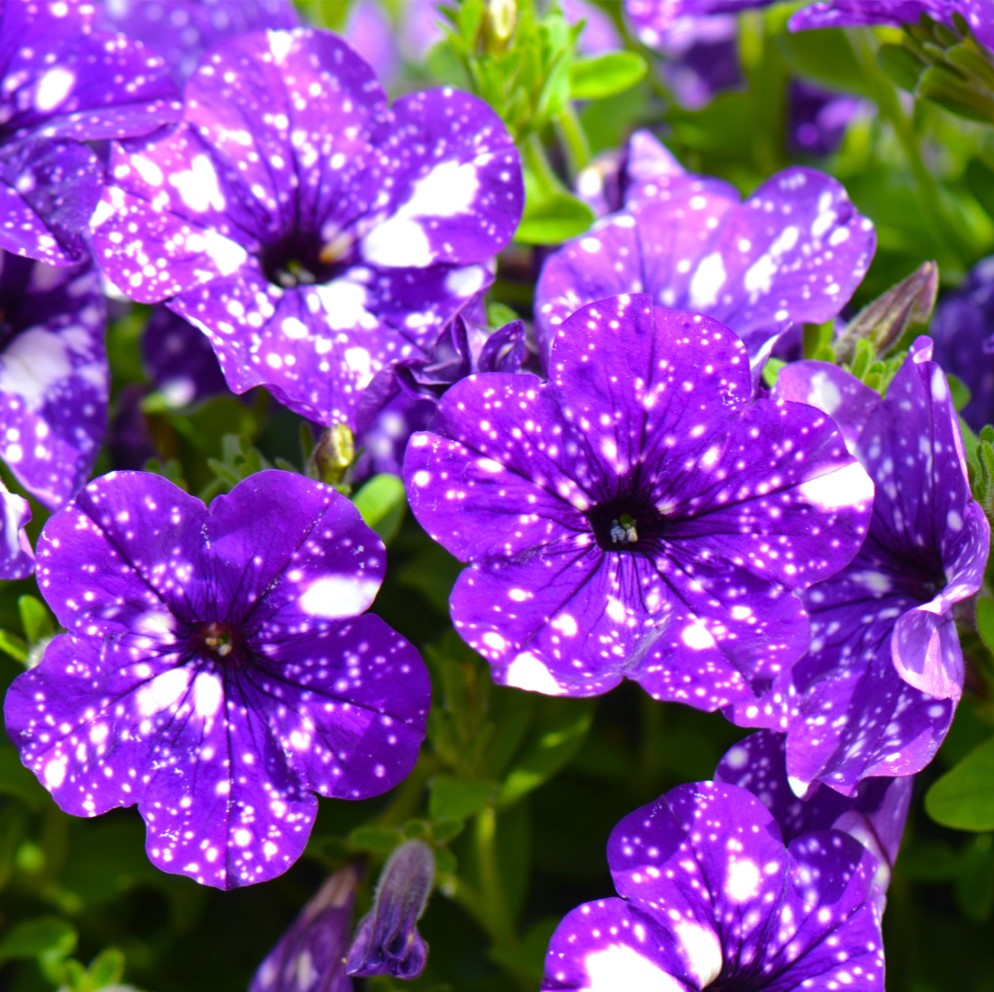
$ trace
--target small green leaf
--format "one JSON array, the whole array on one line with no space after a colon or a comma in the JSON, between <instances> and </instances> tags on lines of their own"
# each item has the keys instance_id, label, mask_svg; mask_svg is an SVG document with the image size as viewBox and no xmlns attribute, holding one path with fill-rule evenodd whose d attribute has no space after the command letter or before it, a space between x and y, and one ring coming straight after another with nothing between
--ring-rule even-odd
<instances>
[{"instance_id":1,"label":"small green leaf","mask_svg":"<svg viewBox=\"0 0 994 992\"><path fill-rule=\"evenodd\" d=\"M95 991L111 986L119 985L124 974L125 962L124 954L116 948L107 948L98 955L89 966L87 988Z\"/></svg>"},{"instance_id":2,"label":"small green leaf","mask_svg":"<svg viewBox=\"0 0 994 992\"><path fill-rule=\"evenodd\" d=\"M592 722L595 703L591 700L560 700L544 698L540 701L540 710L532 730L504 783L500 796L501 805L511 805L548 779L570 760L580 746Z\"/></svg>"},{"instance_id":3,"label":"small green leaf","mask_svg":"<svg viewBox=\"0 0 994 992\"><path fill-rule=\"evenodd\" d=\"M495 798L498 787L497 783L489 781L471 781L448 775L435 775L429 783L429 815L434 819L449 817L459 820L468 818L482 809Z\"/></svg>"},{"instance_id":4,"label":"small green leaf","mask_svg":"<svg viewBox=\"0 0 994 992\"><path fill-rule=\"evenodd\" d=\"M22 638L8 631L0 630L0 650L22 664L27 664L30 652L29 645Z\"/></svg>"},{"instance_id":5,"label":"small green leaf","mask_svg":"<svg viewBox=\"0 0 994 992\"><path fill-rule=\"evenodd\" d=\"M574 60L570 68L570 94L573 100L588 100L606 98L623 92L634 86L645 76L647 69L646 61L636 52L612 52L603 55Z\"/></svg>"},{"instance_id":6,"label":"small green leaf","mask_svg":"<svg viewBox=\"0 0 994 992\"><path fill-rule=\"evenodd\" d=\"M964 759L936 782L928 791L925 798L926 811L937 822L945 826L963 830L984 831L994 830L994 737L968 754Z\"/></svg>"},{"instance_id":7,"label":"small green leaf","mask_svg":"<svg viewBox=\"0 0 994 992\"><path fill-rule=\"evenodd\" d=\"M37 958L42 955L64 957L75 949L77 938L76 932L72 925L63 919L53 916L33 919L14 926L0 940L0 960Z\"/></svg>"},{"instance_id":8,"label":"small green leaf","mask_svg":"<svg viewBox=\"0 0 994 992\"><path fill-rule=\"evenodd\" d=\"M588 205L564 191L555 191L542 196L531 196L527 199L524 215L515 235L516 240L530 245L557 245L588 231L594 220L594 213Z\"/></svg>"},{"instance_id":9,"label":"small green leaf","mask_svg":"<svg viewBox=\"0 0 994 992\"><path fill-rule=\"evenodd\" d=\"M913 92L917 85L919 76L925 65L917 55L910 49L901 45L883 44L878 53L878 59L880 67L897 86L909 92Z\"/></svg>"},{"instance_id":10,"label":"small green leaf","mask_svg":"<svg viewBox=\"0 0 994 992\"><path fill-rule=\"evenodd\" d=\"M398 532L402 523L406 508L406 496L403 481L397 476L389 474L380 474L369 480L355 495L353 501L365 521L381 538L388 545Z\"/></svg>"},{"instance_id":11,"label":"small green leaf","mask_svg":"<svg viewBox=\"0 0 994 992\"><path fill-rule=\"evenodd\" d=\"M18 598L18 609L25 634L29 643L33 645L52 637L55 632L55 625L47 608L39 599L30 595L25 595Z\"/></svg>"},{"instance_id":12,"label":"small green leaf","mask_svg":"<svg viewBox=\"0 0 994 992\"><path fill-rule=\"evenodd\" d=\"M398 846L402 842L403 836L399 830L366 825L356 828L349 836L350 843L357 849L376 853L388 853Z\"/></svg>"}]
</instances>

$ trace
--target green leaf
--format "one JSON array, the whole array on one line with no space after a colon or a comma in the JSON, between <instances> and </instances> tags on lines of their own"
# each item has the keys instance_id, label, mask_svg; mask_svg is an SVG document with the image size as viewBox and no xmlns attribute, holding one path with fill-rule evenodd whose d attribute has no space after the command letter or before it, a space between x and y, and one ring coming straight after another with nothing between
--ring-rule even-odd
<instances>
[{"instance_id":1,"label":"green leaf","mask_svg":"<svg viewBox=\"0 0 994 992\"><path fill-rule=\"evenodd\" d=\"M870 97L874 97L873 88L858 60L847 37L841 31L810 31L782 35L773 40L778 53L790 69L802 78L817 83L834 92L842 91Z\"/></svg>"},{"instance_id":2,"label":"green leaf","mask_svg":"<svg viewBox=\"0 0 994 992\"><path fill-rule=\"evenodd\" d=\"M515 235L515 239L525 244L538 245L557 245L588 231L594 220L594 214L590 207L565 191L554 191L541 196L529 196L527 200L524 215Z\"/></svg>"},{"instance_id":3,"label":"green leaf","mask_svg":"<svg viewBox=\"0 0 994 992\"><path fill-rule=\"evenodd\" d=\"M397 534L403 521L406 508L406 496L403 482L398 476L384 473L371 478L355 495L353 501L365 521L381 538L388 545Z\"/></svg>"},{"instance_id":4,"label":"green leaf","mask_svg":"<svg viewBox=\"0 0 994 992\"><path fill-rule=\"evenodd\" d=\"M111 986L119 985L123 976L125 965L124 954L116 948L107 948L98 955L91 963L87 977L87 988L95 991Z\"/></svg>"},{"instance_id":5,"label":"green leaf","mask_svg":"<svg viewBox=\"0 0 994 992\"><path fill-rule=\"evenodd\" d=\"M25 640L18 636L8 631L0 630L0 650L17 661L23 664L27 663L30 651L29 646Z\"/></svg>"},{"instance_id":6,"label":"green leaf","mask_svg":"<svg viewBox=\"0 0 994 992\"><path fill-rule=\"evenodd\" d=\"M945 826L963 830L984 831L994 830L994 737L967 754L964 759L936 782L929 790L925 798L925 810L935 821Z\"/></svg>"},{"instance_id":7,"label":"green leaf","mask_svg":"<svg viewBox=\"0 0 994 992\"><path fill-rule=\"evenodd\" d=\"M569 69L570 96L575 100L588 100L606 98L623 92L634 86L645 76L647 69L646 61L636 52L613 52L602 55L575 60Z\"/></svg>"},{"instance_id":8,"label":"green leaf","mask_svg":"<svg viewBox=\"0 0 994 992\"><path fill-rule=\"evenodd\" d=\"M29 643L33 645L52 637L55 632L55 624L46 606L36 597L29 595L25 595L18 598L18 609L25 634Z\"/></svg>"},{"instance_id":9,"label":"green leaf","mask_svg":"<svg viewBox=\"0 0 994 992\"><path fill-rule=\"evenodd\" d=\"M592 722L595 705L593 700L561 700L544 698L540 701L538 715L531 732L505 779L499 801L503 806L513 804L553 775L570 760L580 746Z\"/></svg>"},{"instance_id":10,"label":"green leaf","mask_svg":"<svg viewBox=\"0 0 994 992\"><path fill-rule=\"evenodd\" d=\"M63 919L54 916L39 918L20 923L8 931L0 941L0 961L11 959L30 959L44 955L62 958L70 954L76 946L77 934L72 925Z\"/></svg>"},{"instance_id":11,"label":"green leaf","mask_svg":"<svg viewBox=\"0 0 994 992\"><path fill-rule=\"evenodd\" d=\"M977 601L976 608L976 620L978 632L985 647L994 657L994 599L982 598Z\"/></svg>"},{"instance_id":12,"label":"green leaf","mask_svg":"<svg viewBox=\"0 0 994 992\"><path fill-rule=\"evenodd\" d=\"M432 819L450 817L458 820L470 817L482 809L496 797L498 784L491 781L472 781L454 776L441 774L433 777L429 784L429 814Z\"/></svg>"},{"instance_id":13,"label":"green leaf","mask_svg":"<svg viewBox=\"0 0 994 992\"><path fill-rule=\"evenodd\" d=\"M906 91L913 92L917 85L919 76L925 65L917 55L910 49L901 45L883 44L878 53L878 61L881 68L885 73L897 86Z\"/></svg>"},{"instance_id":14,"label":"green leaf","mask_svg":"<svg viewBox=\"0 0 994 992\"><path fill-rule=\"evenodd\" d=\"M375 853L389 853L402 842L403 837L400 831L395 829L371 826L361 826L352 831L349 837L350 843L359 850L367 851Z\"/></svg>"}]
</instances>

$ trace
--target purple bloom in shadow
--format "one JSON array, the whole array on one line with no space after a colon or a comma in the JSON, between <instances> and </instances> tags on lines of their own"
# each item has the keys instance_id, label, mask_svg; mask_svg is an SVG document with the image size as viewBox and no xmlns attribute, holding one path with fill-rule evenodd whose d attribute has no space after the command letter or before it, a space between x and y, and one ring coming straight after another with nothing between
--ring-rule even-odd
<instances>
[{"instance_id":1,"label":"purple bloom in shadow","mask_svg":"<svg viewBox=\"0 0 994 992\"><path fill-rule=\"evenodd\" d=\"M483 102L446 88L402 97L390 108L370 68L342 40L329 33L302 30L247 34L213 50L187 84L184 122L169 136L132 155L117 148L111 162L115 185L106 191L94 219L94 251L114 283L141 302L161 301L208 333L231 390L240 393L260 383L293 410L325 426L343 422L353 426L360 394L377 372L424 349L450 317L491 281L490 260L510 239L521 216L523 193L518 154L500 119Z\"/></svg>"},{"instance_id":2,"label":"purple bloom in shadow","mask_svg":"<svg viewBox=\"0 0 994 992\"><path fill-rule=\"evenodd\" d=\"M208 507L159 476L121 471L96 480L47 522L37 545L39 588L66 632L51 642L39 666L15 679L4 704L7 729L26 763L66 812L85 817L137 803L147 827L147 854L158 867L222 889L264 881L285 871L304 850L320 795L353 800L378 795L398 784L413 767L424 735L430 688L424 664L414 648L368 609L386 568L384 546L347 500L331 488L289 473L266 470L244 481Z\"/></svg>"},{"instance_id":3,"label":"purple bloom in shadow","mask_svg":"<svg viewBox=\"0 0 994 992\"><path fill-rule=\"evenodd\" d=\"M109 375L104 344L106 309L97 273L92 267L57 268L0 251L0 455L25 489L51 509L61 507L83 484L91 472L106 426L109 385Z\"/></svg>"},{"instance_id":4,"label":"purple bloom in shadow","mask_svg":"<svg viewBox=\"0 0 994 992\"><path fill-rule=\"evenodd\" d=\"M937 307L929 327L929 333L934 343L934 358L945 370L961 379L971 391L971 400L959 413L970 427L978 432L985 424L994 423L994 314L994 257L989 257L975 265L959 289L944 296Z\"/></svg>"},{"instance_id":5,"label":"purple bloom in shadow","mask_svg":"<svg viewBox=\"0 0 994 992\"><path fill-rule=\"evenodd\" d=\"M310 900L284 935L260 965L249 987L249 992L353 992L354 985L345 972L345 960L352 931L354 902L359 879L358 871L353 865L346 865L329 877L315 896Z\"/></svg>"},{"instance_id":6,"label":"purple bloom in shadow","mask_svg":"<svg viewBox=\"0 0 994 992\"><path fill-rule=\"evenodd\" d=\"M187 408L215 395L228 392L227 385L208 337L198 328L162 305L153 309L143 335L141 344L144 363L156 387L164 396L169 405L175 408Z\"/></svg>"},{"instance_id":7,"label":"purple bloom in shadow","mask_svg":"<svg viewBox=\"0 0 994 992\"><path fill-rule=\"evenodd\" d=\"M989 0L825 0L798 11L790 18L789 27L794 31L820 28L853 27L876 25L900 25L917 22L924 16L949 26L953 25L953 14L958 13L965 18L979 41L988 48L994 48L994 11Z\"/></svg>"},{"instance_id":8,"label":"purple bloom in shadow","mask_svg":"<svg viewBox=\"0 0 994 992\"><path fill-rule=\"evenodd\" d=\"M832 92L800 80L791 80L788 91L788 131L789 141L794 150L814 156L826 156L837 149L853 117L869 105L858 98L848 94Z\"/></svg>"},{"instance_id":9,"label":"purple bloom in shadow","mask_svg":"<svg viewBox=\"0 0 994 992\"><path fill-rule=\"evenodd\" d=\"M100 0L98 6L103 27L123 33L145 45L163 58L178 80L183 81L194 72L201 57L213 47L228 38L257 29L291 29L300 26L300 18L291 0Z\"/></svg>"},{"instance_id":10,"label":"purple bloom in shadow","mask_svg":"<svg viewBox=\"0 0 994 992\"><path fill-rule=\"evenodd\" d=\"M849 835L832 829L804 834L786 844L770 811L749 791L717 782L699 782L678 787L624 818L611 833L607 855L618 896L580 905L564 918L552 938L546 959L542 991L613 992L622 989L632 992L689 992L701 989L782 992L789 989L859 988L863 992L883 992L884 964L879 917L871 897L875 864L873 856Z\"/></svg>"},{"instance_id":11,"label":"purple bloom in shadow","mask_svg":"<svg viewBox=\"0 0 994 992\"><path fill-rule=\"evenodd\" d=\"M988 520L970 492L957 418L942 369L931 360L931 343L923 337L915 345L882 398L842 369L824 363L799 362L782 369L775 392L785 398L810 403L831 414L875 484L873 515L863 548L843 571L802 593L812 622L810 653L782 676L765 701L736 708L736 722L787 729L787 769L794 791L801 795L818 781L850 796L864 778L913 775L931 761L947 732L963 686L964 665L953 613L956 604L974 594L982 583L990 542Z\"/></svg>"},{"instance_id":12,"label":"purple bloom in shadow","mask_svg":"<svg viewBox=\"0 0 994 992\"><path fill-rule=\"evenodd\" d=\"M647 295L600 300L566 320L552 346L549 382L528 374L480 374L464 380L445 393L430 431L411 438L404 471L412 511L431 536L469 566L451 595L452 617L461 636L491 663L496 681L549 694L595 695L631 678L656 698L681 701L706 710L753 698L808 647L808 621L794 592L832 574L849 561L864 536L872 498L870 480L849 454L830 418L808 406L753 398L747 356L740 340L721 324L704 316L654 308Z\"/></svg>"},{"instance_id":13,"label":"purple bloom in shadow","mask_svg":"<svg viewBox=\"0 0 994 992\"><path fill-rule=\"evenodd\" d=\"M588 302L622 293L648 293L658 305L702 312L727 324L746 343L755 378L779 337L795 324L825 321L837 315L859 284L876 248L873 225L856 211L842 186L831 177L807 168L790 168L775 175L742 203L734 189L717 180L662 172L654 181L640 184L624 210L601 219L588 234L569 242L545 261L536 289L536 327L540 358L545 359L554 332L569 315Z\"/></svg>"},{"instance_id":14,"label":"purple bloom in shadow","mask_svg":"<svg viewBox=\"0 0 994 992\"><path fill-rule=\"evenodd\" d=\"M807 799L799 799L791 789L786 770L785 736L768 731L760 731L742 740L727 752L716 769L715 780L747 789L759 798L773 815L788 842L803 834L832 828L847 832L861 842L875 857L877 864L874 886L878 906L882 914L893 866L900 846L911 798L913 778L871 779L861 784L850 798L824 786L816 786Z\"/></svg>"},{"instance_id":15,"label":"purple bloom in shadow","mask_svg":"<svg viewBox=\"0 0 994 992\"><path fill-rule=\"evenodd\" d=\"M78 263L87 253L84 237L89 217L100 198L103 176L96 154L81 142L97 139L141 136L180 118L179 94L162 60L122 36L94 30L94 6L73 0L56 3L31 0L7 0L0 10L0 249L60 266Z\"/></svg>"}]
</instances>

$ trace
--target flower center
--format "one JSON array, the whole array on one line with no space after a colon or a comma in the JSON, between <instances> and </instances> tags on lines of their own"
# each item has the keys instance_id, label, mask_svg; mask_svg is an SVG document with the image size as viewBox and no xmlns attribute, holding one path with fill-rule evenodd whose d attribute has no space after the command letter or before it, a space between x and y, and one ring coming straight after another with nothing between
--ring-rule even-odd
<instances>
[{"instance_id":1,"label":"flower center","mask_svg":"<svg viewBox=\"0 0 994 992\"><path fill-rule=\"evenodd\" d=\"M340 272L352 249L353 239L347 232L341 232L326 241L316 233L296 232L263 249L261 261L264 273L270 283L285 289L331 282Z\"/></svg>"},{"instance_id":2,"label":"flower center","mask_svg":"<svg viewBox=\"0 0 994 992\"><path fill-rule=\"evenodd\" d=\"M229 624L221 622L203 622L195 625L190 638L191 648L195 654L215 661L224 667L239 667L247 659L248 654L243 636L237 628Z\"/></svg>"},{"instance_id":3,"label":"flower center","mask_svg":"<svg viewBox=\"0 0 994 992\"><path fill-rule=\"evenodd\" d=\"M587 516L599 547L604 550L621 552L646 551L663 532L664 518L652 504L635 495L615 499L592 509Z\"/></svg>"}]
</instances>

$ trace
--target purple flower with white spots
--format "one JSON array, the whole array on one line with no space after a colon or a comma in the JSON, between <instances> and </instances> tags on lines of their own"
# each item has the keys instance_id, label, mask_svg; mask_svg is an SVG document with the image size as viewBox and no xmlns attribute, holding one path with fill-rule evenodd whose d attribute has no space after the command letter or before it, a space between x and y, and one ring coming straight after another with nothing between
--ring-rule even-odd
<instances>
[{"instance_id":1,"label":"purple flower with white spots","mask_svg":"<svg viewBox=\"0 0 994 992\"><path fill-rule=\"evenodd\" d=\"M798 79L790 81L788 92L788 140L795 150L811 155L823 156L830 154L838 148L850 123L860 111L867 112L869 104L849 94L832 92Z\"/></svg>"},{"instance_id":2,"label":"purple flower with white spots","mask_svg":"<svg viewBox=\"0 0 994 992\"><path fill-rule=\"evenodd\" d=\"M261 383L290 408L322 424L353 423L360 393L378 371L433 342L444 323L491 280L490 260L510 239L521 215L523 193L519 157L495 112L470 95L447 89L407 95L390 107L370 68L342 41L329 33L302 30L248 34L216 48L188 81L184 122L170 135L132 155L116 148L111 164L115 185L106 192L94 218L94 250L112 281L140 302L168 300L170 308L208 332L230 387L239 393Z\"/></svg>"},{"instance_id":3,"label":"purple flower with white spots","mask_svg":"<svg viewBox=\"0 0 994 992\"><path fill-rule=\"evenodd\" d=\"M35 565L33 550L23 529L31 518L31 511L27 499L10 492L0 481L0 507L3 517L2 547L0 547L0 579L10 580L24 578L33 573Z\"/></svg>"},{"instance_id":4,"label":"purple flower with white spots","mask_svg":"<svg viewBox=\"0 0 994 992\"><path fill-rule=\"evenodd\" d=\"M753 398L745 347L726 327L705 316L655 309L647 296L610 298L586 307L565 322L553 344L549 382L526 373L476 375L457 384L442 398L431 432L413 436L404 466L411 509L431 536L461 560L470 562L451 594L452 617L461 636L491 663L496 681L549 694L591 695L605 692L629 677L656 698L681 701L708 710L753 698L808 647L808 621L794 592L842 568L863 541L873 486L846 449L830 418L807 406Z\"/></svg>"},{"instance_id":5,"label":"purple flower with white spots","mask_svg":"<svg viewBox=\"0 0 994 992\"><path fill-rule=\"evenodd\" d=\"M768 731L760 731L735 744L720 761L715 773L715 780L747 789L759 798L773 815L788 842L803 834L826 829L842 830L861 842L875 857L877 864L874 886L878 906L882 914L893 866L900 846L911 798L913 779L909 777L890 779L881 778L865 781L850 798L824 786L816 786L807 799L799 799L791 789L786 770L785 736Z\"/></svg>"},{"instance_id":6,"label":"purple flower with white spots","mask_svg":"<svg viewBox=\"0 0 994 992\"><path fill-rule=\"evenodd\" d=\"M89 217L99 199L103 176L96 156L82 141L140 136L178 119L180 107L176 88L161 59L124 37L94 30L94 5L74 0L41 3L34 0L1 0L0 11L0 249L40 259L54 265L71 265L86 255L84 235Z\"/></svg>"},{"instance_id":7,"label":"purple flower with white spots","mask_svg":"<svg viewBox=\"0 0 994 992\"><path fill-rule=\"evenodd\" d=\"M347 864L330 877L304 908L291 926L259 967L249 987L249 992L353 992L354 986L345 971L345 960L352 932L355 895L359 880L357 868Z\"/></svg>"},{"instance_id":8,"label":"purple flower with white spots","mask_svg":"<svg viewBox=\"0 0 994 992\"><path fill-rule=\"evenodd\" d=\"M814 404L836 418L848 443L876 484L873 514L865 544L846 569L802 594L812 622L810 653L782 676L763 704L736 708L736 722L787 729L787 768L793 790L801 795L818 781L850 796L864 778L906 776L920 771L935 755L950 725L963 686L964 664L953 613L956 604L974 594L982 583L990 543L989 526L980 506L971 496L957 417L942 369L931 360L931 343L922 337L913 348L882 398L839 367L817 362L800 362L783 368L775 391L782 397Z\"/></svg>"},{"instance_id":9,"label":"purple flower with white spots","mask_svg":"<svg viewBox=\"0 0 994 992\"><path fill-rule=\"evenodd\" d=\"M625 817L610 834L607 855L618 896L580 905L564 918L553 936L546 959L542 992L569 990L588 992L689 992L702 989L764 992L809 989L813 992L850 987L865 992L883 992L884 964L879 918L871 898L874 858L846 833L830 830L804 834L785 845L773 816L754 795L729 784L701 782L681 786Z\"/></svg>"},{"instance_id":10,"label":"purple flower with white spots","mask_svg":"<svg viewBox=\"0 0 994 992\"><path fill-rule=\"evenodd\" d=\"M953 25L953 15L958 13L967 21L978 40L988 48L994 48L994 12L990 0L826 0L796 12L791 18L788 26L794 31L820 28L855 27L878 25L900 25L917 22L924 16L949 26Z\"/></svg>"},{"instance_id":11,"label":"purple flower with white spots","mask_svg":"<svg viewBox=\"0 0 994 992\"><path fill-rule=\"evenodd\" d=\"M734 189L716 180L692 176L661 176L640 188L637 200L629 202L625 209L598 222L589 233L568 243L545 262L536 289L536 325L540 356L544 358L555 329L574 311L587 302L621 293L648 293L658 305L702 312L727 324L745 342L756 375L776 341L794 324L826 321L837 314L862 280L875 248L874 226L856 211L842 186L831 177L807 168L791 168L776 174L742 204Z\"/></svg>"},{"instance_id":12,"label":"purple flower with white spots","mask_svg":"<svg viewBox=\"0 0 994 992\"><path fill-rule=\"evenodd\" d=\"M24 488L48 507L59 508L84 484L92 469L106 425L110 377L104 348L106 309L98 275L92 267L57 268L0 251L0 455Z\"/></svg>"},{"instance_id":13,"label":"purple flower with white spots","mask_svg":"<svg viewBox=\"0 0 994 992\"><path fill-rule=\"evenodd\" d=\"M970 427L978 432L985 424L994 423L994 312L994 256L982 260L972 268L962 286L943 297L934 314L928 332L934 343L934 358L945 370L961 379L971 391L971 400L959 413Z\"/></svg>"},{"instance_id":14,"label":"purple flower with white spots","mask_svg":"<svg viewBox=\"0 0 994 992\"><path fill-rule=\"evenodd\" d=\"M195 70L204 53L227 38L258 29L290 29L298 27L301 21L291 0L101 0L98 7L103 25L139 41L161 56L180 81L187 79Z\"/></svg>"},{"instance_id":15,"label":"purple flower with white spots","mask_svg":"<svg viewBox=\"0 0 994 992\"><path fill-rule=\"evenodd\" d=\"M387 791L409 774L424 736L430 689L424 664L415 649L375 615L359 615L370 605L385 572L385 548L348 501L331 488L289 473L266 470L247 479L208 507L159 476L117 472L93 482L45 525L37 546L39 588L66 632L50 644L40 664L14 681L5 703L6 726L22 757L64 811L85 817L137 803L147 827L147 853L156 866L223 889L263 881L283 872L302 854L317 810L316 795L358 800Z\"/></svg>"},{"instance_id":16,"label":"purple flower with white spots","mask_svg":"<svg viewBox=\"0 0 994 992\"><path fill-rule=\"evenodd\" d=\"M201 330L163 306L153 308L143 335L141 344L144 363L156 387L163 395L170 406L178 409L194 405L212 396L228 392L226 382L209 339Z\"/></svg>"}]
</instances>

